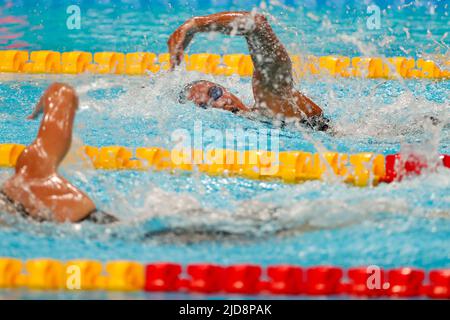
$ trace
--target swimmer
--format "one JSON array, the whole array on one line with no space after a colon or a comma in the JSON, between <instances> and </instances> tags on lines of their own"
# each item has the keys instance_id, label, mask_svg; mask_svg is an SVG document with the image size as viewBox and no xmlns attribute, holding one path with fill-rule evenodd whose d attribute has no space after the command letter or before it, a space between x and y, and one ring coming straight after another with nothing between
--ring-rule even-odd
<instances>
[{"instance_id":1,"label":"swimmer","mask_svg":"<svg viewBox=\"0 0 450 320\"><path fill-rule=\"evenodd\" d=\"M252 83L255 102L253 107L248 107L238 98L222 86L208 81L196 81L189 84L181 91L179 98L181 104L191 100L195 105L204 108L210 107L222 109L239 114L246 114L255 113L266 118L279 119L283 122L300 123L317 130L324 131L329 129L329 120L323 116L323 110L310 99L294 88L292 64L288 53L273 31L267 20L263 15L249 12L224 12L211 15L191 18L181 25L170 37L168 41L172 69L182 62L184 51L192 40L195 34L202 32L220 32L225 34L245 36L254 66Z\"/></svg>"},{"instance_id":2,"label":"swimmer","mask_svg":"<svg viewBox=\"0 0 450 320\"><path fill-rule=\"evenodd\" d=\"M90 221L95 223L104 224L118 221L115 217L98 210L93 202L86 194L79 190L57 172L59 166L70 149L72 138L72 131L75 114L78 108L78 98L73 88L64 84L54 83L46 90L28 119L34 119L43 111L43 118L36 138L33 143L26 148L18 158L15 169L15 174L0 188L0 211L32 218L39 221L72 222Z\"/></svg>"}]
</instances>

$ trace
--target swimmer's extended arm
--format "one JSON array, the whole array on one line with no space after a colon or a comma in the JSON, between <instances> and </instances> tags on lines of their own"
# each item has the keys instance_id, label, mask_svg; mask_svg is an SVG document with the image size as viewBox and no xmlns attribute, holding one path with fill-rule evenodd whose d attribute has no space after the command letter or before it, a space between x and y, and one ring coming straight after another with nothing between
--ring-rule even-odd
<instances>
[{"instance_id":1,"label":"swimmer's extended arm","mask_svg":"<svg viewBox=\"0 0 450 320\"><path fill-rule=\"evenodd\" d=\"M196 33L203 32L219 32L231 35L240 35L246 38L255 69L254 76L254 85L267 89L274 92L291 89L293 85L292 68L290 57L282 44L277 37L266 19L263 15L251 12L224 12L205 16L191 18L178 28L170 37L168 41L169 50L171 57L172 68L181 63L185 49L189 44Z\"/></svg>"}]
</instances>

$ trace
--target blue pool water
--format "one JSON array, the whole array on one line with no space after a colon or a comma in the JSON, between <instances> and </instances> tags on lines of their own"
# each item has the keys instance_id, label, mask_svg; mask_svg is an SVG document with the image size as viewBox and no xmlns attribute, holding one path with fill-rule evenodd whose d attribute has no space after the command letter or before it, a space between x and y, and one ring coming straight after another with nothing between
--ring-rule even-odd
<instances>
[{"instance_id":1,"label":"blue pool water","mask_svg":"<svg viewBox=\"0 0 450 320\"><path fill-rule=\"evenodd\" d=\"M287 263L306 265L331 264L345 267L374 264L384 267L413 266L428 269L450 267L450 171L443 168L402 182L370 188L356 188L334 180L323 182L315 181L294 185L275 182L159 172L131 172L95 171L76 155L76 148L82 145L162 146L170 148L176 143L170 138L174 131L184 129L191 133L200 122L203 129L239 129L247 133L259 133L273 127L217 110L205 110L176 103L176 93L187 81L204 78L219 82L250 103L252 97L249 79L215 77L180 71L141 77L99 76L0 75L0 143L31 143L40 123L25 120L43 90L53 81L62 81L72 84L80 94L80 107L75 124L73 150L61 170L67 178L90 195L100 208L116 213L124 222L115 227L57 225L49 223L36 224L0 214L6 225L0 227L0 256L23 258L50 257L61 259L87 258L104 260L128 259L146 262L154 261L239 263L247 262L264 264ZM163 1L106 1L96 5L89 1L76 1L82 11L82 29L68 31L65 25L66 5L63 1L25 1L0 2L0 49L15 47L30 50L138 51L165 52L167 38L176 26L192 15L224 10L250 9L258 6L273 15L274 29L292 53L323 55L327 54L429 57L441 61L448 47L448 14L443 1L434 1L431 5L377 2L383 11L380 30L366 30L367 7L356 1L341 1L330 4L323 1L287 1L274 5L251 1L244 7L229 1L176 1L169 5ZM319 78L306 78L296 85L322 107L332 120L337 132L336 137L320 132L284 129L279 132L279 150L329 150L352 153L366 151L386 154L409 151L424 154L450 153L449 116L450 81L409 80L401 81ZM188 52L247 53L245 42L240 38L199 36ZM223 143L211 137L204 137L202 147L223 147ZM443 122L436 127L424 119L432 114ZM9 169L0 169L0 183L13 172Z\"/></svg>"}]
</instances>

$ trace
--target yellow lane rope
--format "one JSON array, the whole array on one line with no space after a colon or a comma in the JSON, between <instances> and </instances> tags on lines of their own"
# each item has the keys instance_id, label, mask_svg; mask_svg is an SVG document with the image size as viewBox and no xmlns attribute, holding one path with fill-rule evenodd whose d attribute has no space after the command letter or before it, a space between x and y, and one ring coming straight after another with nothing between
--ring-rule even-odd
<instances>
[{"instance_id":1,"label":"yellow lane rope","mask_svg":"<svg viewBox=\"0 0 450 320\"><path fill-rule=\"evenodd\" d=\"M298 151L271 152L250 150L250 151L238 151L223 149L212 149L207 151L186 149L176 149L170 150L157 147L138 147L134 151L122 146L107 146L99 148L90 146L82 146L80 154L91 162L94 168L104 170L162 170L184 172L200 171L209 175L238 176L253 179L280 179L285 182L294 183L309 180L317 180L338 177L343 181L359 186L376 185L385 175L385 157L380 154L366 153L350 154L343 154L335 152L313 153ZM17 144L0 144L0 167L13 167L26 146Z\"/></svg>"},{"instance_id":2,"label":"yellow lane rope","mask_svg":"<svg viewBox=\"0 0 450 320\"><path fill-rule=\"evenodd\" d=\"M24 287L32 289L49 290L67 289L68 290L115 290L128 291L143 290L145 279L145 266L137 262L129 261L113 261L103 264L102 262L93 260L74 260L65 262L53 259L31 259L24 262L18 259L0 257L0 288L17 288Z\"/></svg>"},{"instance_id":3,"label":"yellow lane rope","mask_svg":"<svg viewBox=\"0 0 450 320\"><path fill-rule=\"evenodd\" d=\"M144 52L125 53L113 52L102 52L92 53L77 51L61 53L47 50L30 52L17 50L2 50L0 54L0 72L34 74L38 73L51 74L81 74L85 73L102 74L135 75L144 75L164 71L170 69L170 58L168 53L159 54ZM316 56L308 56L292 55L291 58L296 77L300 78L308 75L319 76L350 77L395 79L402 78L450 79L450 61L447 57L443 56L437 61L425 59L415 59L407 57L392 57L388 58L376 57ZM244 77L252 76L253 70L251 56L243 54L232 54L224 55L205 53L185 55L184 59L187 70L217 75L229 76L235 74Z\"/></svg>"}]
</instances>

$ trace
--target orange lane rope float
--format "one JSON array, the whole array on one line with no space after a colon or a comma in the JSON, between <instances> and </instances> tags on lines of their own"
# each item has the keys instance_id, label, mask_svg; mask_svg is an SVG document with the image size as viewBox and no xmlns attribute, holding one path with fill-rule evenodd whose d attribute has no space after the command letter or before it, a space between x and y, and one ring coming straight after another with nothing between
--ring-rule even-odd
<instances>
[{"instance_id":1,"label":"orange lane rope float","mask_svg":"<svg viewBox=\"0 0 450 320\"><path fill-rule=\"evenodd\" d=\"M386 155L370 153L344 154L335 152L313 153L298 151L269 152L265 151L237 151L225 149L198 150L184 149L176 149L170 150L157 147L138 147L134 151L122 146L108 146L102 147L84 146L81 150L83 156L90 160L94 168L104 170L153 170L184 171L188 172L196 170L210 175L239 176L251 179L279 179L285 182L294 183L309 180L325 180L331 177L340 177L342 181L358 186L376 185L381 182L387 183L400 180L404 177L410 175L419 175L429 165L416 156L403 157L399 154ZM25 146L18 144L0 144L0 167L13 167ZM436 162L450 169L450 155L441 155Z\"/></svg>"},{"instance_id":2,"label":"orange lane rope float","mask_svg":"<svg viewBox=\"0 0 450 320\"><path fill-rule=\"evenodd\" d=\"M305 268L294 265L272 265L264 267L255 264L221 265L205 263L184 266L176 263L157 263L143 264L133 261L112 261L104 263L94 260L80 260L64 261L42 258L25 261L18 259L0 257L0 289L7 289L23 288L45 290L66 290L70 291L91 290L166 292L181 292L207 294L268 294L326 296L346 295L372 297L426 297L438 299L450 299L450 269L438 269L427 271L415 268L403 267L387 270L382 269L376 270L364 266L345 269L335 266L314 266ZM368 286L370 277L379 276L379 286Z\"/></svg>"},{"instance_id":3,"label":"orange lane rope float","mask_svg":"<svg viewBox=\"0 0 450 320\"><path fill-rule=\"evenodd\" d=\"M80 51L66 52L61 53L47 50L38 51L2 50L0 54L0 72L17 73L80 74L85 73L131 75L142 75L155 73L170 69L170 57L168 53L157 54L146 52L123 53L115 52L98 52L94 54ZM300 78L308 75L342 77L381 78L387 79L404 78L445 79L450 78L450 60L446 57L437 57L436 61L421 58L415 59L408 57L358 57L334 56L309 56L291 55L294 73L296 77ZM185 55L184 59L187 70L216 75L229 76L236 74L245 77L251 76L253 72L253 64L250 56L245 54L230 54L224 55L205 53Z\"/></svg>"}]
</instances>

